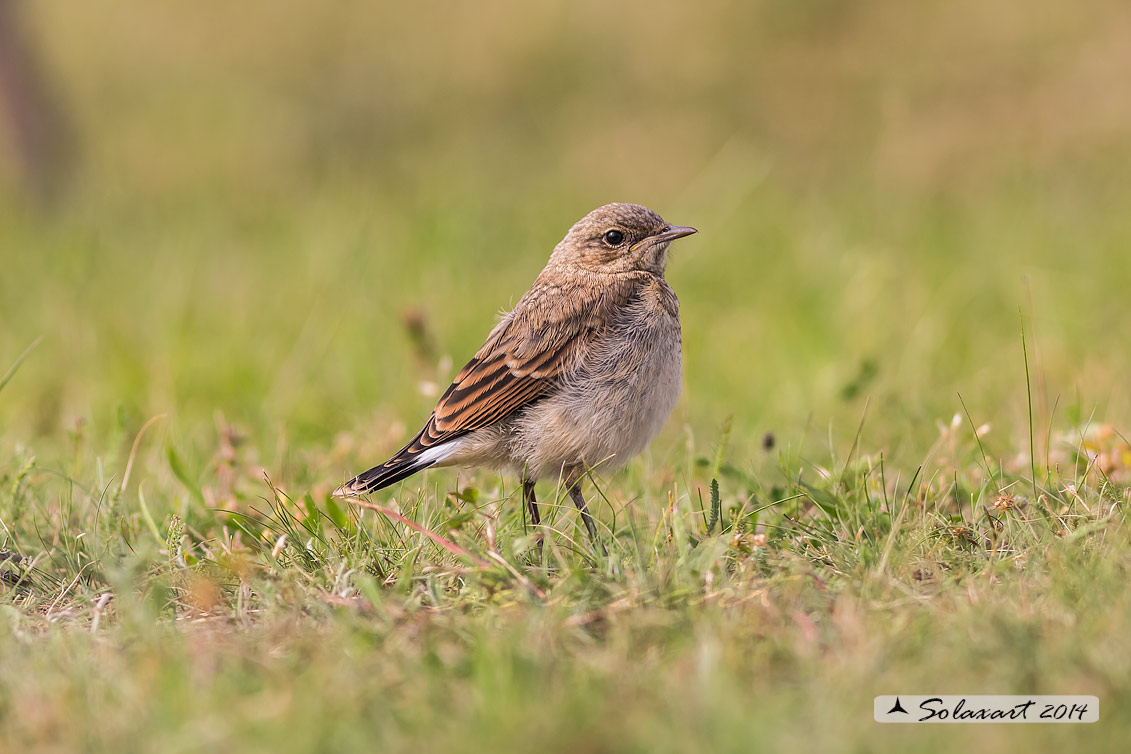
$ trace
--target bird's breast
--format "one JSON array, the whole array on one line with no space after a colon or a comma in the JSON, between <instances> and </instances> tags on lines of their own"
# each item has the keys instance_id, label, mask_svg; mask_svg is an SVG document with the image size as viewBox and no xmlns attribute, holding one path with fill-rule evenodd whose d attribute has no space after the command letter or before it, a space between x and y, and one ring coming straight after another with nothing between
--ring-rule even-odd
<instances>
[{"instance_id":1,"label":"bird's breast","mask_svg":"<svg viewBox=\"0 0 1131 754\"><path fill-rule=\"evenodd\" d=\"M522 423L517 451L526 465L544 475L557 475L563 466L583 465L604 468L621 466L644 449L665 424L681 392L681 337L677 303L671 289L665 285L658 291L645 290L614 317L607 328L553 394L530 409Z\"/></svg>"}]
</instances>

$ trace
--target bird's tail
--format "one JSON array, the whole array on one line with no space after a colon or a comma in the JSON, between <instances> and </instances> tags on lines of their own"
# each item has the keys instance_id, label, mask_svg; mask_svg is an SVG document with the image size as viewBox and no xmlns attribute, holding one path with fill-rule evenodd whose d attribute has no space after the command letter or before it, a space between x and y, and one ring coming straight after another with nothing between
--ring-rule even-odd
<instances>
[{"instance_id":1,"label":"bird's tail","mask_svg":"<svg viewBox=\"0 0 1131 754\"><path fill-rule=\"evenodd\" d=\"M459 439L450 439L438 445L425 445L422 440L431 425L427 425L403 448L395 455L383 464L370 469L342 485L332 494L336 497L347 497L364 495L392 485L415 473L436 465L447 465L452 463L452 457L458 453L462 444Z\"/></svg>"},{"instance_id":2,"label":"bird's tail","mask_svg":"<svg viewBox=\"0 0 1131 754\"><path fill-rule=\"evenodd\" d=\"M406 458L399 454L383 464L368 470L342 485L333 493L333 497L350 497L362 495L376 491L394 484L417 472L434 465L430 462L424 462L419 458Z\"/></svg>"}]
</instances>

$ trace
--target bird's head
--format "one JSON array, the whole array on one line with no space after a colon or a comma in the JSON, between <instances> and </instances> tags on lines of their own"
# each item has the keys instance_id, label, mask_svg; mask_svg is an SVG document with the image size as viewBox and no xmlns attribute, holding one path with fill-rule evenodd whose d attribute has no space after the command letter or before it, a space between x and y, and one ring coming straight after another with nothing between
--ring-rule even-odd
<instances>
[{"instance_id":1,"label":"bird's head","mask_svg":"<svg viewBox=\"0 0 1131 754\"><path fill-rule=\"evenodd\" d=\"M575 224L555 249L554 256L559 262L591 271L611 273L633 271L646 271L662 275L666 264L669 245L676 239L696 233L696 228L669 224L655 212L643 206L629 203L611 203L593 210Z\"/></svg>"}]
</instances>

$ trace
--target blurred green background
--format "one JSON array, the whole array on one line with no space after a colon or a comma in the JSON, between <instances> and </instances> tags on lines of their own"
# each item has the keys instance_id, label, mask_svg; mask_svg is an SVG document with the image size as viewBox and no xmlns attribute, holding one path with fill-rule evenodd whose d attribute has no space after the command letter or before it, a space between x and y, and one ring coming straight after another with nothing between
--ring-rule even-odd
<instances>
[{"instance_id":1,"label":"blurred green background","mask_svg":"<svg viewBox=\"0 0 1131 754\"><path fill-rule=\"evenodd\" d=\"M70 432L126 447L146 418L165 413L164 441L206 455L216 447L216 424L230 422L250 435L276 481L329 485L394 449L427 413L440 387L478 346L500 310L518 300L572 221L608 200L641 202L703 232L677 249L667 275L684 304L685 396L654 452L677 458L688 429L709 439L732 413L738 452L753 453L766 430L790 446L850 443L869 399L869 445L913 466L964 398L975 423L990 422L992 452L1028 446L1020 314L1029 331L1039 421L1128 423L1131 244L1131 6L1124 2L834 2L563 2L280 3L250 0L239 3L8 3L48 112L49 155L37 166L27 161L12 117L4 119L0 198L0 367L6 368L35 338L43 338L0 399L0 450ZM313 463L294 447L338 451Z\"/></svg>"},{"instance_id":2,"label":"blurred green background","mask_svg":"<svg viewBox=\"0 0 1131 754\"><path fill-rule=\"evenodd\" d=\"M561 2L0 2L0 375L36 342L0 399L0 751L344 750L549 751L974 750L1123 751L1128 727L1131 542L1124 524L1131 453L1112 438L1131 426L1131 221L1131 4L1125 0ZM548 568L524 567L531 544L513 477L450 471L420 476L375 498L496 563L481 571L386 517L328 505L328 490L397 449L505 308L520 298L570 224L607 201L637 201L702 232L676 246L667 276L682 300L686 390L673 419L643 458L590 494L613 556L596 559L571 545L576 515L555 510ZM1092 726L875 726L869 713L873 693L1097 693L1105 722ZM1032 373L1036 459L1031 459L1022 318ZM704 515L717 474L719 528ZM1075 430L1107 422L1086 441Z\"/></svg>"}]
</instances>

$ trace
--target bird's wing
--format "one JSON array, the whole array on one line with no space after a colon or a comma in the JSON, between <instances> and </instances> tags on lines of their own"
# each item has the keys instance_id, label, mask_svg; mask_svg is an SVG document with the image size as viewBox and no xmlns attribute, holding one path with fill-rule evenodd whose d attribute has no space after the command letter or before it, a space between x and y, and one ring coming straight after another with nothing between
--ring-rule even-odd
<instances>
[{"instance_id":1,"label":"bird's wing","mask_svg":"<svg viewBox=\"0 0 1131 754\"><path fill-rule=\"evenodd\" d=\"M626 279L621 285L586 286L582 285L536 285L494 329L483 346L460 372L440 399L427 423L416 438L399 455L414 455L470 432L490 425L545 395L578 360L609 325L616 310L627 302L636 286Z\"/></svg>"},{"instance_id":2,"label":"bird's wing","mask_svg":"<svg viewBox=\"0 0 1131 754\"><path fill-rule=\"evenodd\" d=\"M439 461L444 456L438 447L473 431L490 425L547 394L582 358L638 290L640 281L634 276L626 276L594 286L577 282L567 283L538 281L491 333L483 346L459 373L439 401L426 424L412 440L388 461L359 475L336 491L335 495L359 495L381 489Z\"/></svg>"}]
</instances>

